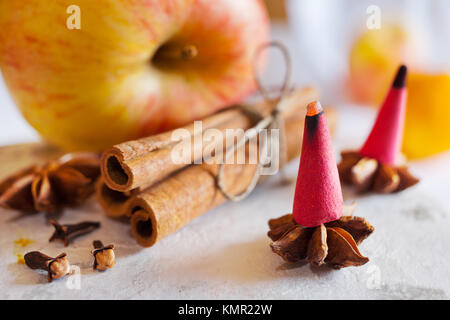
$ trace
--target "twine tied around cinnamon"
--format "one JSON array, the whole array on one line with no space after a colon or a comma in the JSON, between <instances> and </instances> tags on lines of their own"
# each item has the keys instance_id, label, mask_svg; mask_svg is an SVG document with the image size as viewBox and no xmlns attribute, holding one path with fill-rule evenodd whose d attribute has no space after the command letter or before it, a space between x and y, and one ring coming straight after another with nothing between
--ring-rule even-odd
<instances>
[{"instance_id":1,"label":"twine tied around cinnamon","mask_svg":"<svg viewBox=\"0 0 450 320\"><path fill-rule=\"evenodd\" d=\"M284 122L282 115L288 109L281 104L282 98L290 92L289 84L291 76L291 59L287 48L282 44L275 41L270 41L259 46L255 53L253 63L254 76L257 86L259 92L267 103L272 106L272 111L268 116L264 117L255 110L245 106L239 106L257 123L253 127L245 131L244 135L231 147L226 150L224 161L229 156L234 154L235 150L242 147L251 139L256 137L263 129L279 129L280 134L278 143L279 147L279 168L281 168L287 163L287 157L286 136ZM257 66L258 59L263 51L272 47L279 49L283 56L286 69L282 85L278 91L278 95L274 97L270 97L269 92L262 84ZM224 197L231 201L236 202L244 199L251 193L256 186L261 176L261 171L264 166L264 160L259 157L256 170L247 188L242 192L236 195L229 193L226 189L224 179L224 175L225 161L220 163L217 178L217 186ZM260 154L265 155L267 148L266 139L259 139Z\"/></svg>"}]
</instances>

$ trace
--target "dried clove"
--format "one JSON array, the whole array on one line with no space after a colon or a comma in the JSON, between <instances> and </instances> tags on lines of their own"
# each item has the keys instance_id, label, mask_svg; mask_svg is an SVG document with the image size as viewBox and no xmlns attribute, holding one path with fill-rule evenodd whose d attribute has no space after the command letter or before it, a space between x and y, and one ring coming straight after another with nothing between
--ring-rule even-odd
<instances>
[{"instance_id":1,"label":"dried clove","mask_svg":"<svg viewBox=\"0 0 450 320\"><path fill-rule=\"evenodd\" d=\"M70 272L70 263L66 257L66 253L62 253L55 258L50 257L38 251L33 251L25 254L24 258L26 265L32 269L40 269L48 272L48 281L52 283L52 280L62 278Z\"/></svg>"},{"instance_id":2,"label":"dried clove","mask_svg":"<svg viewBox=\"0 0 450 320\"><path fill-rule=\"evenodd\" d=\"M54 240L59 240L63 242L64 246L68 246L71 241L77 237L84 235L93 231L100 227L100 222L93 222L87 221L76 224L72 224L60 225L57 221L53 220L48 221L55 227L55 231L49 240L49 242L56 241Z\"/></svg>"},{"instance_id":3,"label":"dried clove","mask_svg":"<svg viewBox=\"0 0 450 320\"><path fill-rule=\"evenodd\" d=\"M115 265L115 260L114 245L104 246L100 240L95 240L93 243L94 249L92 253L94 257L94 262L93 269L96 270L104 271L111 268Z\"/></svg>"}]
</instances>

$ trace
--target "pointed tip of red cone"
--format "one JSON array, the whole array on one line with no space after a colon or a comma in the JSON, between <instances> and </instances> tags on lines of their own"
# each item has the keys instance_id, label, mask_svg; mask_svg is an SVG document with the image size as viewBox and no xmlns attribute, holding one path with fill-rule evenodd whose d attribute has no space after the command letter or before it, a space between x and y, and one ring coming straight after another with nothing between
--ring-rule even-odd
<instances>
[{"instance_id":1,"label":"pointed tip of red cone","mask_svg":"<svg viewBox=\"0 0 450 320\"><path fill-rule=\"evenodd\" d=\"M308 104L304 132L302 150L294 198L293 211L293 216L296 222L305 227L314 227L330 221L336 220L340 218L342 214L343 202L342 192L333 149L325 115L319 101Z\"/></svg>"},{"instance_id":2,"label":"pointed tip of red cone","mask_svg":"<svg viewBox=\"0 0 450 320\"><path fill-rule=\"evenodd\" d=\"M384 164L395 165L399 154L402 140L405 114L407 89L406 88L407 68L403 65L399 67L392 86L387 95L384 102L379 111L374 125L367 139L360 152L362 156L373 158Z\"/></svg>"},{"instance_id":3,"label":"pointed tip of red cone","mask_svg":"<svg viewBox=\"0 0 450 320\"><path fill-rule=\"evenodd\" d=\"M407 68L405 65L401 65L398 70L396 75L392 86L395 88L399 89L404 88L406 84L407 72Z\"/></svg>"},{"instance_id":4,"label":"pointed tip of red cone","mask_svg":"<svg viewBox=\"0 0 450 320\"><path fill-rule=\"evenodd\" d=\"M307 107L307 111L306 115L309 116L314 116L322 112L323 110L323 109L319 101L315 101L310 103L309 103Z\"/></svg>"}]
</instances>

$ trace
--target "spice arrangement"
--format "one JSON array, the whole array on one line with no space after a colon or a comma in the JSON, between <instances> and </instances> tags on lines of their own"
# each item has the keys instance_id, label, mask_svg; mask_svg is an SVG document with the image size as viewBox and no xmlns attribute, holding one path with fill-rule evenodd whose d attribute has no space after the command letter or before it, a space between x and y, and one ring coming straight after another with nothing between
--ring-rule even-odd
<instances>
[{"instance_id":1,"label":"spice arrangement","mask_svg":"<svg viewBox=\"0 0 450 320\"><path fill-rule=\"evenodd\" d=\"M221 169L219 164L188 165L197 161L192 157L181 165L173 163L169 153L179 144L189 143L192 150L199 147L196 135L201 137L205 130L212 128L220 130L224 133L229 128L247 130L263 118L269 116L273 110L271 105L266 102L258 104L231 108L206 118L201 132L195 132L194 124L184 127L195 138L188 141L171 142L172 131L165 133L117 145L105 151L101 159L95 154L72 154L64 156L55 161L51 161L40 167L30 167L6 179L2 184L4 192L2 195L4 207L30 212L44 211L53 214L61 211L65 208L81 204L91 195L95 185L96 197L108 216L116 218L124 218L130 221L132 233L141 246L151 246L161 239L178 230L200 215L226 201L228 197L218 188L217 181ZM303 125L306 102L316 99L318 95L314 87L293 90L279 101L286 138L285 154L287 161L299 155L302 135L299 129ZM248 187L258 168L255 164L232 164L223 166L223 185L227 193L238 194ZM25 262L31 269L40 269L48 271L50 280L60 278L67 274L70 267L65 254L53 259L41 253L32 252L25 255ZM56 229L48 241L60 241L67 247L78 237L89 234L100 227L100 223L89 221L72 224L60 224L55 218L48 221ZM115 263L114 245L105 246L98 239L93 244L94 269L103 271L112 268ZM22 186L17 195L31 194L28 207L18 206L14 201L18 196L7 198L12 190L16 191L17 186ZM331 108L325 112L330 116L330 130L334 131L336 123L336 114ZM62 202L59 195L64 195L68 198ZM40 193L35 192L37 186L42 187ZM44 193L46 197L32 197ZM204 149L212 145L199 145ZM98 179L101 168L102 177ZM69 201L74 197L77 201Z\"/></svg>"},{"instance_id":2,"label":"spice arrangement","mask_svg":"<svg viewBox=\"0 0 450 320\"><path fill-rule=\"evenodd\" d=\"M325 115L319 102L313 102L308 105L305 121L301 156L294 198L293 213L269 221L270 230L268 236L274 241L271 245L272 251L281 256L287 263L293 263L307 258L310 264L317 266L325 264L337 269L352 266L360 266L368 262L368 258L361 255L357 246L375 230L365 219L358 217L352 217L354 206L347 208L343 217L344 203L335 159Z\"/></svg>"},{"instance_id":3,"label":"spice arrangement","mask_svg":"<svg viewBox=\"0 0 450 320\"><path fill-rule=\"evenodd\" d=\"M410 174L405 166L397 166L405 112L407 71L405 65L400 67L367 141L359 151L344 151L340 165L336 166L330 133L335 129L336 115L332 108L324 110L318 100L318 92L313 88L289 90L290 60L286 48L276 43L270 43L259 51L273 45L282 50L287 66L286 77L278 98L271 100L255 73L256 81L265 100L258 104L233 106L202 119L200 127L195 123L144 138L124 142L106 149L100 157L96 154L69 154L40 166L31 166L4 180L0 185L0 206L25 212L43 211L54 214L83 203L95 192L97 200L108 217L129 220L132 235L141 246L149 247L188 224L194 219L228 200L238 201L250 193L260 178L261 155L266 146L264 141L257 140L258 161L254 163L225 162L231 154L234 158L240 150L244 151L245 159L249 158L249 132L269 128L280 129L278 162L280 167L301 154L292 213L270 220L268 236L273 241L270 246L273 252L282 257L285 262L292 263L306 259L314 266L327 265L336 269L367 264L369 259L361 254L358 247L375 229L365 218L352 216L356 205L344 205L340 181L355 185L359 192L373 190L384 193L400 191L412 186L419 181ZM71 271L65 252L54 258L34 250L23 257L29 268L47 271L49 281L63 277ZM85 221L73 224L61 224L54 218L48 221L55 229L48 242L60 241L67 247L78 237L89 234L101 227L99 222ZM106 246L99 240L93 240L93 270L105 271L115 265L115 245ZM238 146L230 149L225 145L234 129L242 133L238 138ZM209 129L213 129L223 137L205 143L204 136ZM173 158L174 152L190 149L177 163ZM221 161L203 161L207 150L214 150L210 157ZM181 129L189 138L174 138L174 133Z\"/></svg>"},{"instance_id":4,"label":"spice arrangement","mask_svg":"<svg viewBox=\"0 0 450 320\"><path fill-rule=\"evenodd\" d=\"M157 241L178 230L200 215L228 200L217 186L217 181L220 165L204 163L200 165L189 166L175 174L167 176L165 180L152 185L141 178L140 183L134 177L133 172L142 172L145 167L147 171L143 176L149 176L149 181L154 182L153 176L161 175L158 171L165 172L172 171L166 168L165 161L159 161L166 156L167 149L158 149L158 143L164 143L166 135L130 142L115 147L102 156L102 169L104 180L97 185L97 197L99 202L103 207L107 215L114 217L127 217L130 221L132 233L139 244L146 247L154 245ZM283 116L285 124L287 160L291 160L299 154L301 142L301 129L306 103L318 95L313 88L296 89L279 103L287 105ZM247 188L253 177L257 168L256 164L233 164L224 166L224 184L227 191L233 194L238 194ZM250 125L252 119L242 111L231 110L226 112L234 113L233 123ZM133 167L128 166L126 159L130 157L117 156L119 150L128 150L139 161L130 161ZM327 111L330 117L330 128L334 131L336 115L331 109ZM265 104L260 104L259 109L264 114L270 111ZM118 175L123 177L124 186L118 186ZM155 162L164 167L154 167L153 158L158 158ZM137 188L129 190L123 187L127 184ZM172 164L168 163L167 168L173 168ZM110 164L112 156L115 165Z\"/></svg>"},{"instance_id":5,"label":"spice arrangement","mask_svg":"<svg viewBox=\"0 0 450 320\"><path fill-rule=\"evenodd\" d=\"M0 101L8 88L7 104L15 104L28 123L42 137L42 143L8 146L25 138L7 128L13 140L2 138L9 145L0 147L1 176L14 173L0 182L0 204L3 228L2 244L5 296L27 298L168 298L279 298L397 298L448 297L438 262L444 260L448 206L438 207L449 178L428 164L406 162L450 149L449 120L450 76L445 68L438 69L439 59L447 59L444 50L431 41L422 47L412 45L420 36L422 24L413 21L414 29L403 23L410 16L422 18L411 5L400 20L384 5L381 19L379 6L341 2L338 7L347 18L324 14L323 9L290 1L288 31L279 23L272 29L262 0L136 0L80 0L73 4L62 1L0 1ZM360 137L362 128L372 113L377 116L363 144L336 153L334 148ZM291 75L322 88L323 97L315 88L291 85ZM298 157L298 172L295 183L287 174ZM431 53L434 62L419 61L425 46ZM297 43L285 46L269 38L298 39ZM273 48L279 49L285 64L274 63ZM420 187L417 174L431 172ZM348 32L325 32L324 24ZM290 59L287 47L296 47L295 60ZM360 15L352 22L346 11ZM321 14L330 24L311 17ZM358 109L360 104L375 107L370 110ZM360 26L362 33L349 47ZM45 281L57 283L31 286ZM324 108L318 100L330 102ZM285 81L276 84L282 74Z\"/></svg>"},{"instance_id":6,"label":"spice arrangement","mask_svg":"<svg viewBox=\"0 0 450 320\"><path fill-rule=\"evenodd\" d=\"M45 212L51 216L55 217L66 208L72 208L83 204L94 192L97 181L100 175L100 158L98 154L90 153L71 153L41 165L30 166L4 179L0 184L0 206L7 209L17 210L26 214ZM38 251L30 251L18 260L19 264L22 259L25 264L32 269L47 270L49 282L63 277L70 273L70 265L65 252L54 258L50 257ZM88 221L72 224L66 224L62 225L54 219L47 220L55 229L48 242L60 241L67 247L76 238L90 233L99 228L101 223ZM115 246L111 245L103 249L98 247L98 252L106 251L99 256L100 262L98 270L105 270L114 266L114 253L110 254Z\"/></svg>"},{"instance_id":7,"label":"spice arrangement","mask_svg":"<svg viewBox=\"0 0 450 320\"><path fill-rule=\"evenodd\" d=\"M151 247L160 240L182 228L197 217L237 195L246 191L254 181L260 165L247 163L242 164L198 163L207 148L216 149L226 141L228 129L241 129L246 133L262 120L272 116L275 106L266 101L258 104L232 107L204 119L200 130L194 123L183 127L192 139L173 140L173 131L123 143L107 149L100 158L97 154L70 154L41 166L32 166L8 178L0 184L2 207L28 212L44 211L52 214L83 203L95 191L97 201L108 216L129 221L132 235L142 247ZM359 252L359 246L375 229L365 218L352 216L355 205L344 205L340 180L354 184L360 192L372 190L385 193L403 190L419 182L403 167L395 167L401 138L402 120L404 116L406 68L401 66L368 140L359 152L347 151L342 153L342 161L337 167L330 138L336 123L336 115L333 109L323 109L317 100L318 94L313 88L298 89L291 91L279 100L284 140L283 150L286 162L301 154L292 213L270 220L268 236L272 241L270 248L288 264L307 259L312 266L327 265L335 269L364 265L370 260ZM65 253L53 258L36 251L25 254L24 259L28 267L47 271L49 282L69 274L70 266ZM49 219L55 230L49 241L59 241L68 247L78 236L87 235L101 227L99 222L88 221L72 224L61 224L55 219ZM105 246L100 240L94 240L92 253L94 270L104 271L113 267L116 261L114 244ZM201 136L211 127L223 134L223 140L204 145ZM175 149L182 147L202 152L190 153L183 163L175 163L171 157ZM225 157L228 150L219 148L214 157ZM248 145L244 143L245 153L248 158Z\"/></svg>"}]
</instances>

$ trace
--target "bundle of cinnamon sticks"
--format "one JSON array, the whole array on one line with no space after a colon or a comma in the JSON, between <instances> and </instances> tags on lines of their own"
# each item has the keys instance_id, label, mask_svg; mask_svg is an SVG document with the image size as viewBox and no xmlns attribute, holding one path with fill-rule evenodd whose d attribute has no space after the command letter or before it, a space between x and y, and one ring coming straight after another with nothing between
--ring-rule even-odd
<instances>
[{"instance_id":1,"label":"bundle of cinnamon sticks","mask_svg":"<svg viewBox=\"0 0 450 320\"><path fill-rule=\"evenodd\" d=\"M129 218L133 235L139 244L149 248L161 239L178 230L197 217L228 200L217 186L217 177L220 165L214 162L200 163L205 148L211 148L210 144L201 143L194 137L203 137L205 130L213 128L220 131L225 140L230 129L240 129L247 130L255 125L255 120L244 108L232 107L202 120L202 128L199 132L193 123L183 128L192 135L193 139L173 141L173 131L117 145L104 152L101 160L102 177L97 185L96 192L97 198L107 215L114 218ZM282 116L284 122L286 159L291 160L299 155L301 148L303 122L307 104L319 98L317 92L314 88L295 89L279 102L288 106ZM226 164L223 168L223 185L229 194L237 194L245 190L251 181L257 169L257 164L246 163L242 164ZM181 146L189 147L192 151L200 148L200 152L193 152L184 163L173 162L172 153L175 147ZM272 113L273 106L264 101L250 106L263 117ZM337 121L336 112L332 109L326 109L327 117L331 132L333 132Z\"/></svg>"}]
</instances>

